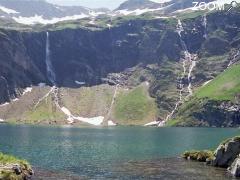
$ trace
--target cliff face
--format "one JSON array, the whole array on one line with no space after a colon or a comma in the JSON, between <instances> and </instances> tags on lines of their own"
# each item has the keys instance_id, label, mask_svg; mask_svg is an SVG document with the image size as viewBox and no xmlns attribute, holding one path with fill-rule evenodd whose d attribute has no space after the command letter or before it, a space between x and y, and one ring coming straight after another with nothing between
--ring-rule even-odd
<instances>
[{"instance_id":1,"label":"cliff face","mask_svg":"<svg viewBox=\"0 0 240 180\"><path fill-rule=\"evenodd\" d=\"M207 15L207 23L204 19L204 16L198 16L191 18L182 18L182 30L180 36L176 27L178 23L176 19L138 18L127 19L108 27L95 30L88 28L79 28L75 29L67 28L63 28L59 30L50 29L42 32L26 31L1 30L0 37L0 87L0 104L21 95L24 88L41 83L51 84L46 74L46 31L49 31L50 54L51 60L56 76L56 81L57 85L63 88L80 88L83 82L89 87L105 83L114 84L123 84L128 87L135 87L145 81L150 81L149 93L154 97L158 106L158 118L163 119L174 109L175 105L179 98L180 80L184 88L182 93L185 98L189 93L188 87L190 81L193 89L199 87L205 82L212 79L225 70L230 60L234 58L234 53L238 47L239 43L239 30L240 24L238 12L228 15L215 13ZM182 76L183 72L182 64L186 55L186 51L193 56L197 56L196 65L190 73L191 64L188 64L189 73ZM205 114L211 113L208 117L215 116L211 111ZM238 115L232 115L238 118L234 121L239 121Z\"/></svg>"},{"instance_id":2,"label":"cliff face","mask_svg":"<svg viewBox=\"0 0 240 180\"><path fill-rule=\"evenodd\" d=\"M14 31L1 30L0 37L0 72L1 77L0 82L1 89L0 102L1 103L8 101L21 94L22 89L31 85L46 81L45 74L45 65L43 60L45 55L44 44L45 39L44 38L43 33L38 34L29 32L25 33Z\"/></svg>"}]
</instances>

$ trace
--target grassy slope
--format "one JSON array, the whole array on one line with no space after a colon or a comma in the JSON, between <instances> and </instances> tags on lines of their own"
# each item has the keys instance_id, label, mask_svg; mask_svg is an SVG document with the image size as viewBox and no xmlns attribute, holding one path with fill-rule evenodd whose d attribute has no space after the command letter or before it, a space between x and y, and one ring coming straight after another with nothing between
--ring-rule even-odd
<instances>
[{"instance_id":1,"label":"grassy slope","mask_svg":"<svg viewBox=\"0 0 240 180\"><path fill-rule=\"evenodd\" d=\"M7 170L8 169L1 169L1 166L9 166L17 164L23 169L21 170L27 171L31 169L31 168L30 164L26 161L21 159L19 159L15 157L10 155L6 155L2 153L0 153L0 179L17 179L15 180L19 179L23 179L22 176L19 175L19 176L14 173L11 169Z\"/></svg>"},{"instance_id":2,"label":"grassy slope","mask_svg":"<svg viewBox=\"0 0 240 180\"><path fill-rule=\"evenodd\" d=\"M25 112L24 116L25 122L25 123L36 124L40 123L44 121L50 122L54 120L66 119L63 113L59 111L52 100L52 98L50 95L46 100L42 101L36 109Z\"/></svg>"},{"instance_id":3,"label":"grassy slope","mask_svg":"<svg viewBox=\"0 0 240 180\"><path fill-rule=\"evenodd\" d=\"M196 123L192 116L192 113L200 112L203 110L203 106L205 105L207 101L211 100L216 101L234 101L235 97L240 91L240 83L239 79L240 75L240 64L236 65L233 65L233 66L222 73L213 80L206 85L199 88L191 99L182 106L179 110L176 118L169 121L167 125L169 126L173 126L178 125L182 123L186 124L193 125Z\"/></svg>"},{"instance_id":4,"label":"grassy slope","mask_svg":"<svg viewBox=\"0 0 240 180\"><path fill-rule=\"evenodd\" d=\"M215 78L215 79L205 86L201 87L196 93L195 96L198 98L207 98L215 100L233 100L236 94L240 92L240 79L239 81L240 73L240 65L234 65L234 66L228 69L224 72Z\"/></svg>"},{"instance_id":5,"label":"grassy slope","mask_svg":"<svg viewBox=\"0 0 240 180\"><path fill-rule=\"evenodd\" d=\"M140 86L128 92L122 92L117 96L114 112L114 116L117 122L121 124L130 125L134 124L137 125L142 125L149 122L154 120L155 119L156 111L156 106L153 99L149 97L147 89L145 85L140 85Z\"/></svg>"}]
</instances>

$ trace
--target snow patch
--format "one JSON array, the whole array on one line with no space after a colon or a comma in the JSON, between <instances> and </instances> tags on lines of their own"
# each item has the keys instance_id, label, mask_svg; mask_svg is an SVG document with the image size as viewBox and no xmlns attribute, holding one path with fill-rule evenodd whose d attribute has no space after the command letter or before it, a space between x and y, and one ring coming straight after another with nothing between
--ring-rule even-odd
<instances>
[{"instance_id":1,"label":"snow patch","mask_svg":"<svg viewBox=\"0 0 240 180\"><path fill-rule=\"evenodd\" d=\"M109 122L108 120L108 126L116 126L117 124L110 120Z\"/></svg>"},{"instance_id":2,"label":"snow patch","mask_svg":"<svg viewBox=\"0 0 240 180\"><path fill-rule=\"evenodd\" d=\"M7 102L5 103L0 105L0 107L6 106L10 104Z\"/></svg>"},{"instance_id":3,"label":"snow patch","mask_svg":"<svg viewBox=\"0 0 240 180\"><path fill-rule=\"evenodd\" d=\"M205 86L211 82L213 80L208 80L210 81L207 81L202 85Z\"/></svg>"},{"instance_id":4,"label":"snow patch","mask_svg":"<svg viewBox=\"0 0 240 180\"><path fill-rule=\"evenodd\" d=\"M46 86L46 83L40 83L37 85L41 88Z\"/></svg>"},{"instance_id":5,"label":"snow patch","mask_svg":"<svg viewBox=\"0 0 240 180\"><path fill-rule=\"evenodd\" d=\"M69 123L70 124L74 123L74 120L78 120L82 122L85 122L92 125L99 126L103 123L104 117L102 116L90 118L77 117L72 115L70 111L70 109L69 111L66 107L62 107L61 109L64 114L68 116L68 117L67 121L68 119Z\"/></svg>"},{"instance_id":6,"label":"snow patch","mask_svg":"<svg viewBox=\"0 0 240 180\"><path fill-rule=\"evenodd\" d=\"M0 123L2 123L6 121L2 119L1 120L0 118Z\"/></svg>"},{"instance_id":7,"label":"snow patch","mask_svg":"<svg viewBox=\"0 0 240 180\"><path fill-rule=\"evenodd\" d=\"M71 112L67 109L68 108L63 107L61 109L65 115L70 116L72 116Z\"/></svg>"},{"instance_id":8,"label":"snow patch","mask_svg":"<svg viewBox=\"0 0 240 180\"><path fill-rule=\"evenodd\" d=\"M19 100L20 99L16 98L11 101L15 102Z\"/></svg>"},{"instance_id":9,"label":"snow patch","mask_svg":"<svg viewBox=\"0 0 240 180\"><path fill-rule=\"evenodd\" d=\"M148 123L143 126L157 126L159 123L159 121L154 121L149 123Z\"/></svg>"},{"instance_id":10,"label":"snow patch","mask_svg":"<svg viewBox=\"0 0 240 180\"><path fill-rule=\"evenodd\" d=\"M81 82L76 80L75 83L79 85L85 85L86 83L85 82Z\"/></svg>"},{"instance_id":11,"label":"snow patch","mask_svg":"<svg viewBox=\"0 0 240 180\"><path fill-rule=\"evenodd\" d=\"M23 95L25 95L27 93L32 91L32 87L27 87L23 92L22 96Z\"/></svg>"},{"instance_id":12,"label":"snow patch","mask_svg":"<svg viewBox=\"0 0 240 180\"><path fill-rule=\"evenodd\" d=\"M8 14L15 14L20 13L12 9L7 8L3 6L0 6L0 10Z\"/></svg>"},{"instance_id":13,"label":"snow patch","mask_svg":"<svg viewBox=\"0 0 240 180\"><path fill-rule=\"evenodd\" d=\"M93 17L97 17L97 16L105 14L105 12L101 12L89 11L89 15Z\"/></svg>"},{"instance_id":14,"label":"snow patch","mask_svg":"<svg viewBox=\"0 0 240 180\"><path fill-rule=\"evenodd\" d=\"M88 118L78 117L72 117L75 119L80 121L85 122L92 125L99 126L103 123L104 117L103 116L99 116L99 117Z\"/></svg>"},{"instance_id":15,"label":"snow patch","mask_svg":"<svg viewBox=\"0 0 240 180\"><path fill-rule=\"evenodd\" d=\"M82 13L82 14L79 15L67 16L60 18L45 19L41 16L37 15L30 17L23 17L21 16L17 17L13 17L13 19L17 22L21 24L32 25L40 23L41 24L54 24L58 22L70 20L75 20L85 18L90 16L87 15Z\"/></svg>"},{"instance_id":16,"label":"snow patch","mask_svg":"<svg viewBox=\"0 0 240 180\"><path fill-rule=\"evenodd\" d=\"M149 12L157 11L162 9L164 8L160 8L152 9L147 8L143 9L138 9L131 11L127 9L120 10L116 11L117 12L113 15L123 14L121 15L130 15L131 14L140 15L144 13Z\"/></svg>"}]
</instances>

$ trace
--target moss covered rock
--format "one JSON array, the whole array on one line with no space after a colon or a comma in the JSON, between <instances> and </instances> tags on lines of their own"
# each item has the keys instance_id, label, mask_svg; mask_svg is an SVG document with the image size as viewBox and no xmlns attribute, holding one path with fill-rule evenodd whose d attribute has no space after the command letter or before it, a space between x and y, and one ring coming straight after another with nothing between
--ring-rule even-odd
<instances>
[{"instance_id":1,"label":"moss covered rock","mask_svg":"<svg viewBox=\"0 0 240 180\"><path fill-rule=\"evenodd\" d=\"M31 179L32 175L33 175L33 171L30 165L27 161L16 158L14 156L6 155L2 153L0 153L0 179L9 180L24 180Z\"/></svg>"},{"instance_id":2,"label":"moss covered rock","mask_svg":"<svg viewBox=\"0 0 240 180\"><path fill-rule=\"evenodd\" d=\"M204 151L187 151L181 156L186 159L194 160L202 162L207 162L213 160L214 156L213 152L211 151L206 150Z\"/></svg>"}]
</instances>

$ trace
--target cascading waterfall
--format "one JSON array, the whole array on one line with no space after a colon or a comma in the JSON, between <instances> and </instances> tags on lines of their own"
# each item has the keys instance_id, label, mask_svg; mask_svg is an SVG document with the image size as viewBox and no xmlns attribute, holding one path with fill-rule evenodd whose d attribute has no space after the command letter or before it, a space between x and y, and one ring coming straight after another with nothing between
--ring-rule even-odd
<instances>
[{"instance_id":1,"label":"cascading waterfall","mask_svg":"<svg viewBox=\"0 0 240 180\"><path fill-rule=\"evenodd\" d=\"M56 74L55 74L51 60L50 42L49 37L49 32L46 32L46 64L47 76L50 82L54 85L52 89L50 91L53 93L55 105L59 108L60 108L58 96L58 92L59 90L56 86Z\"/></svg>"},{"instance_id":2,"label":"cascading waterfall","mask_svg":"<svg viewBox=\"0 0 240 180\"><path fill-rule=\"evenodd\" d=\"M50 45L49 36L49 32L46 32L46 62L47 76L50 82L55 86L56 84L56 76L54 71L53 68L50 56Z\"/></svg>"},{"instance_id":3,"label":"cascading waterfall","mask_svg":"<svg viewBox=\"0 0 240 180\"><path fill-rule=\"evenodd\" d=\"M191 75L192 77L192 72L194 68L196 65L196 55L194 55L190 54L187 48L187 46L183 39L182 38L181 34L184 30L184 29L180 20L178 20L177 31L179 35L181 44L182 47L184 52L183 67L184 73L183 71L183 76L182 80L183 79L186 73L186 64L189 64L188 75L188 89L189 95L192 95L193 94L192 90L192 86L191 79L192 81Z\"/></svg>"},{"instance_id":4,"label":"cascading waterfall","mask_svg":"<svg viewBox=\"0 0 240 180\"><path fill-rule=\"evenodd\" d=\"M203 17L202 24L204 27L204 34L203 36L206 40L207 36L207 18L206 13Z\"/></svg>"},{"instance_id":5,"label":"cascading waterfall","mask_svg":"<svg viewBox=\"0 0 240 180\"><path fill-rule=\"evenodd\" d=\"M163 126L165 125L168 120L172 117L178 108L181 103L182 103L184 99L183 97L184 85L183 81L186 75L188 69L188 75L187 73L188 81L188 88L187 86L189 96L191 96L193 94L192 89L192 74L193 70L196 65L196 61L197 57L198 56L190 54L187 48L187 46L183 39L182 38L182 34L181 34L184 30L181 20L178 19L177 27L176 30L179 36L181 45L184 52L184 56L182 60L182 66L183 70L182 75L179 82L179 88L180 86L179 95L179 99L176 103L174 109L169 113L165 119L166 120L161 121L158 126L162 127ZM188 65L188 68L187 67Z\"/></svg>"},{"instance_id":6,"label":"cascading waterfall","mask_svg":"<svg viewBox=\"0 0 240 180\"><path fill-rule=\"evenodd\" d=\"M54 99L55 105L69 118L67 119L70 125L71 124L76 120L98 126L101 125L104 119L102 116L90 118L86 118L75 116L72 114L70 110L69 110L65 107L61 107L59 103L59 98L58 93L59 95L59 89L56 84L56 75L53 68L51 61L50 43L49 38L49 34L47 31L46 36L46 62L47 76L49 80L53 85L53 86L48 93L41 98L39 100L34 107L35 108L37 108L38 105L51 94L52 94Z\"/></svg>"}]
</instances>

